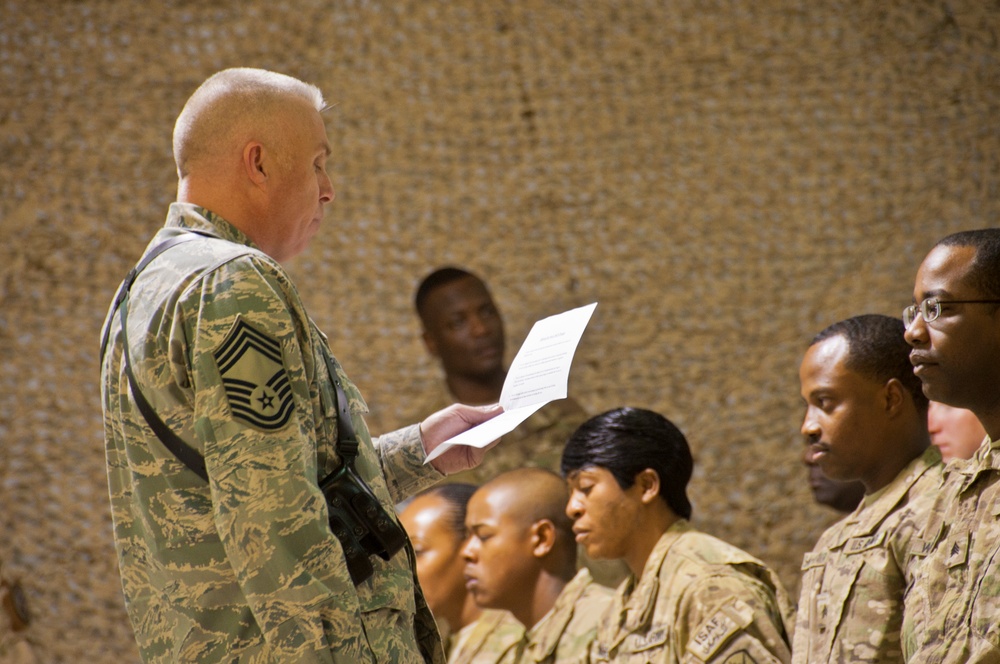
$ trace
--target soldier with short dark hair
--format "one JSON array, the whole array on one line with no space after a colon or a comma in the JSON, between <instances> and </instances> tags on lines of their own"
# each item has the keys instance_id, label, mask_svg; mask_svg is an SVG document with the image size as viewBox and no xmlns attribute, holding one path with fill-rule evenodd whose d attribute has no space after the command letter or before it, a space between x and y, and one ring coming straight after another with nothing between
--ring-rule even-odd
<instances>
[{"instance_id":1,"label":"soldier with short dark hair","mask_svg":"<svg viewBox=\"0 0 1000 664\"><path fill-rule=\"evenodd\" d=\"M462 268L444 266L427 275L418 286L414 300L422 328L422 338L428 351L441 364L444 382L427 390L427 397L415 412L421 416L454 402L476 405L494 403L499 400L507 374L505 333L503 318L485 282L478 276ZM572 396L548 404L502 438L481 465L470 471L456 475L449 480L481 484L502 472L526 466L544 467L557 472L563 444L575 428L586 419L587 413Z\"/></svg>"},{"instance_id":2,"label":"soldier with short dark hair","mask_svg":"<svg viewBox=\"0 0 1000 664\"><path fill-rule=\"evenodd\" d=\"M930 443L926 424L927 402L910 368L903 326L898 319L880 315L861 315L831 325L815 336L800 365L800 387L806 410L801 429L814 460L827 476L840 481L860 481L866 496L852 513L825 531L811 552L804 555L802 584L793 645L793 663L826 664L857 661L903 662L900 640L904 591L914 575L911 568L914 531L926 516L941 479L940 454Z\"/></svg>"},{"instance_id":3,"label":"soldier with short dark hair","mask_svg":"<svg viewBox=\"0 0 1000 664\"><path fill-rule=\"evenodd\" d=\"M946 466L944 485L921 532L919 553L925 560L905 598L903 642L907 663L1000 662L1000 516L1000 229L992 228L955 233L940 240L924 259L916 275L912 304L903 311L911 362L928 399L972 411L985 428L987 438L968 462Z\"/></svg>"},{"instance_id":4,"label":"soldier with short dark hair","mask_svg":"<svg viewBox=\"0 0 1000 664\"><path fill-rule=\"evenodd\" d=\"M551 664L586 661L600 619L611 598L611 590L595 583L587 569L577 570L577 550L570 522L564 513L568 494L565 481L548 469L525 468L506 472L480 487L469 502L466 519L469 537L463 549L469 590L479 607L508 610L524 627L526 633L519 642L504 650L494 649L491 658L478 661L493 661L503 664Z\"/></svg>"}]
</instances>

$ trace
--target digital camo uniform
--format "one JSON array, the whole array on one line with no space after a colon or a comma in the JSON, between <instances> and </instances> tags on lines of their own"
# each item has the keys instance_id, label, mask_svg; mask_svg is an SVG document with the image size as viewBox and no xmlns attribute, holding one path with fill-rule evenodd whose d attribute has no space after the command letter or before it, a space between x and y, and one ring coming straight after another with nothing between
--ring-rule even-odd
<instances>
[{"instance_id":1,"label":"digital camo uniform","mask_svg":"<svg viewBox=\"0 0 1000 664\"><path fill-rule=\"evenodd\" d=\"M454 637L448 659L448 664L496 664L503 655L520 641L524 634L524 626L507 611L495 610L484 610L478 619L461 630Z\"/></svg>"},{"instance_id":2,"label":"digital camo uniform","mask_svg":"<svg viewBox=\"0 0 1000 664\"><path fill-rule=\"evenodd\" d=\"M652 662L695 664L706 663L721 664L786 663L790 661L789 637L792 615L790 602L777 576L760 561L735 547L696 530L683 518L667 529L651 553L639 580L631 576L618 590L611 606L601 623L590 661L629 664Z\"/></svg>"},{"instance_id":3,"label":"digital camo uniform","mask_svg":"<svg viewBox=\"0 0 1000 664\"><path fill-rule=\"evenodd\" d=\"M588 417L587 413L572 397L548 403L511 432L502 437L496 446L492 447L478 467L448 476L448 482L465 482L479 485L506 471L531 466L546 468L558 473L563 449L568 438ZM415 421L421 420L428 415L454 403L455 399L448 391L446 384L442 382L423 406L415 411Z\"/></svg>"},{"instance_id":4,"label":"digital camo uniform","mask_svg":"<svg viewBox=\"0 0 1000 664\"><path fill-rule=\"evenodd\" d=\"M906 594L903 627L903 649L906 661L918 664L937 663L1000 663L1000 442L987 439L971 459L949 463L945 469L945 479L915 550L925 561L916 568L916 579Z\"/></svg>"},{"instance_id":5,"label":"digital camo uniform","mask_svg":"<svg viewBox=\"0 0 1000 664\"><path fill-rule=\"evenodd\" d=\"M387 562L371 556L376 574L356 589L349 576L340 544L330 531L326 504L316 480L337 467L335 393L322 356L328 343L309 318L297 292L284 270L227 221L199 207L175 203L150 247L189 228L206 230L224 239L199 238L168 250L142 271L133 287L127 316L133 369L145 395L167 426L203 454L211 483L207 486L156 439L136 409L123 368L119 317L110 318L111 343L102 367L107 456L115 539L128 611L143 658L149 662L407 662L444 661L440 639L416 583L409 546ZM417 425L386 435L373 444L361 415L367 406L336 363L362 447L355 466L385 507L441 478L433 468L423 465L424 454Z\"/></svg>"},{"instance_id":6,"label":"digital camo uniform","mask_svg":"<svg viewBox=\"0 0 1000 664\"><path fill-rule=\"evenodd\" d=\"M910 569L912 544L918 529L924 524L942 479L940 452L930 446L923 454L909 463L889 485L864 499L856 510L823 533L813 550L804 557L802 586L793 645L793 663L798 664L815 664L847 662L904 662L900 640L904 592L912 577Z\"/></svg>"}]
</instances>

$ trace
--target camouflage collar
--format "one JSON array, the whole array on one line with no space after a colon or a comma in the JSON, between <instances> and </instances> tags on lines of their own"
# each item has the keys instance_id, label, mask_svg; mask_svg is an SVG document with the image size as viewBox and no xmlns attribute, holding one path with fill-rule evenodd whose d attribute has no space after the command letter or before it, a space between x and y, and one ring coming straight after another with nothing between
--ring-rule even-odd
<instances>
[{"instance_id":1,"label":"camouflage collar","mask_svg":"<svg viewBox=\"0 0 1000 664\"><path fill-rule=\"evenodd\" d=\"M648 626L652 618L659 592L660 572L668 553L681 536L694 529L686 519L679 519L665 531L650 554L638 581L631 580L625 588L624 603L620 616L628 634ZM630 593L629 586L633 586Z\"/></svg>"},{"instance_id":2,"label":"camouflage collar","mask_svg":"<svg viewBox=\"0 0 1000 664\"><path fill-rule=\"evenodd\" d=\"M165 226L169 228L188 228L193 230L206 231L222 239L260 250L249 237L224 218L205 208L188 203L175 202L170 205Z\"/></svg>"},{"instance_id":3,"label":"camouflage collar","mask_svg":"<svg viewBox=\"0 0 1000 664\"><path fill-rule=\"evenodd\" d=\"M981 475L987 473L997 473L1000 469L1000 441L993 441L987 436L980 447L971 459L965 462L949 463L945 471L950 475L954 473L962 476L960 494L969 488L977 479Z\"/></svg>"},{"instance_id":4,"label":"camouflage collar","mask_svg":"<svg viewBox=\"0 0 1000 664\"><path fill-rule=\"evenodd\" d=\"M841 546L849 539L875 532L889 514L893 513L918 481L930 473L937 473L940 482L941 459L939 450L933 446L929 446L924 452L905 466L889 484L870 496L866 496L860 505L840 523L840 531L835 541L831 542L831 547Z\"/></svg>"},{"instance_id":5,"label":"camouflage collar","mask_svg":"<svg viewBox=\"0 0 1000 664\"><path fill-rule=\"evenodd\" d=\"M528 643L527 651L531 653L531 661L545 661L554 658L556 650L562 636L573 617L575 605L593 581L589 571L583 567L564 588L550 611L534 626L525 634L525 639Z\"/></svg>"}]
</instances>

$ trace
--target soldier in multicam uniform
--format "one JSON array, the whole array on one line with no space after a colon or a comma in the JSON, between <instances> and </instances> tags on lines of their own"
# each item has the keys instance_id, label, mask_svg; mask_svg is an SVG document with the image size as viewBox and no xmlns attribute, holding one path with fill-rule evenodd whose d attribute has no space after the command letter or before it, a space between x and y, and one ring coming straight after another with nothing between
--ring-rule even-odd
<instances>
[{"instance_id":1,"label":"soldier in multicam uniform","mask_svg":"<svg viewBox=\"0 0 1000 664\"><path fill-rule=\"evenodd\" d=\"M415 296L415 306L422 325L422 337L429 353L439 361L444 372L444 382L432 390L416 412L421 416L454 402L477 405L495 403L499 400L507 373L504 362L505 336L502 317L486 285L479 277L459 268L445 267L434 271L421 282ZM447 480L482 484L502 472L526 466L538 466L557 471L562 448L567 438L587 417L586 411L571 397L548 404L502 438L502 442L476 469L455 475Z\"/></svg>"},{"instance_id":2,"label":"soldier in multicam uniform","mask_svg":"<svg viewBox=\"0 0 1000 664\"><path fill-rule=\"evenodd\" d=\"M482 486L470 500L466 520L469 538L463 550L469 589L480 607L509 610L527 628L523 638L506 650L493 650L494 661L505 664L586 662L599 620L611 599L611 590L594 582L586 568L576 572L576 550L570 524L564 512L568 495L565 483L552 471L536 468L525 468L506 472Z\"/></svg>"},{"instance_id":3,"label":"soldier in multicam uniform","mask_svg":"<svg viewBox=\"0 0 1000 664\"><path fill-rule=\"evenodd\" d=\"M929 399L973 411L988 435L969 462L955 461L946 467L944 484L935 501L932 512L920 534L919 554L925 559L904 599L903 648L907 663L1000 662L1000 448L1000 232L1000 228L955 233L941 240L926 256L916 275L913 305L905 309L906 338L912 347L910 359Z\"/></svg>"},{"instance_id":4,"label":"soldier in multicam uniform","mask_svg":"<svg viewBox=\"0 0 1000 664\"><path fill-rule=\"evenodd\" d=\"M801 430L822 472L835 480L861 480L867 496L854 512L827 530L804 559L802 585L793 644L793 663L809 664L849 662L903 662L900 640L904 591L913 577L911 567L914 532L925 520L941 480L940 453L931 445L927 428L927 400L909 362L903 324L897 319L880 315L862 315L829 326L814 338L800 366L801 393L807 407Z\"/></svg>"},{"instance_id":5,"label":"soldier in multicam uniform","mask_svg":"<svg viewBox=\"0 0 1000 664\"><path fill-rule=\"evenodd\" d=\"M560 464L572 490L566 513L573 519L576 538L594 558L623 558L633 574L621 584L601 624L591 654L591 662L770 663L791 661L789 642L792 608L778 577L759 560L726 543L695 530L688 522L692 509L685 492L694 464L684 435L662 415L646 410L622 407L587 420L568 441Z\"/></svg>"},{"instance_id":6,"label":"soldier in multicam uniform","mask_svg":"<svg viewBox=\"0 0 1000 664\"><path fill-rule=\"evenodd\" d=\"M506 611L482 611L465 587L464 566L461 550L466 540L465 518L468 501L478 487L463 482L437 485L417 494L400 514L400 519L410 538L416 558L417 576L429 607L443 636L449 664L473 664L480 652L508 648L523 636L523 626Z\"/></svg>"},{"instance_id":7,"label":"soldier in multicam uniform","mask_svg":"<svg viewBox=\"0 0 1000 664\"><path fill-rule=\"evenodd\" d=\"M328 524L330 513L318 480L341 465L337 450L338 406L348 412L361 446L354 466L384 509L451 472L465 469L479 460L468 447L432 467L423 465L426 453L451 436L497 413L498 409L456 407L372 442L362 416L366 407L305 310L294 285L279 263L298 254L313 236L334 193L325 166L330 150L320 110L324 106L320 90L289 77L260 70L234 69L211 76L188 101L174 128L174 149L180 180L177 198L151 248L169 238L188 237L183 246L166 250L139 273L120 309L127 313L127 344L119 315L108 316L102 374L107 459L114 532L127 607L143 659L148 662L443 662L441 642L414 576L409 546L386 560L369 556L375 573L355 587L345 561L344 549ZM179 459L150 428L151 416L136 409L142 396L164 426L205 461L203 473ZM137 389L131 388L122 355L126 346ZM337 380L347 398L337 398Z\"/></svg>"}]
</instances>

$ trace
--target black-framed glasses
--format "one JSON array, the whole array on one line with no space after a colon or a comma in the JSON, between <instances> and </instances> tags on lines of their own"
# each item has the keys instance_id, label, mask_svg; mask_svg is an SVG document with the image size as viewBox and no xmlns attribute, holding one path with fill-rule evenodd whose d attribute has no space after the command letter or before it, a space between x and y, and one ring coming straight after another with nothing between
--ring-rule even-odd
<instances>
[{"instance_id":1,"label":"black-framed glasses","mask_svg":"<svg viewBox=\"0 0 1000 664\"><path fill-rule=\"evenodd\" d=\"M918 313L923 317L925 323L929 323L935 320L940 316L943 305L954 304L980 303L995 304L1000 304L1000 300L993 299L983 300L951 300L943 301L935 297L930 297L925 299L918 305L911 305L904 308L902 315L902 319L906 328L909 328L915 320Z\"/></svg>"}]
</instances>

